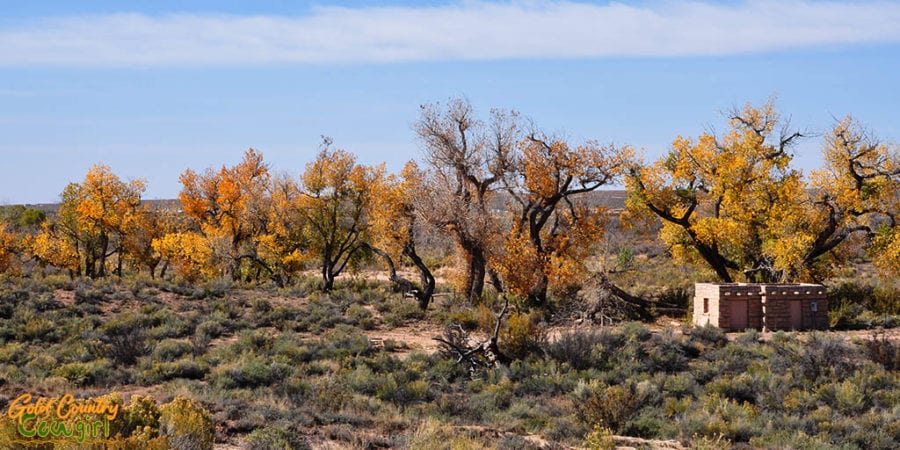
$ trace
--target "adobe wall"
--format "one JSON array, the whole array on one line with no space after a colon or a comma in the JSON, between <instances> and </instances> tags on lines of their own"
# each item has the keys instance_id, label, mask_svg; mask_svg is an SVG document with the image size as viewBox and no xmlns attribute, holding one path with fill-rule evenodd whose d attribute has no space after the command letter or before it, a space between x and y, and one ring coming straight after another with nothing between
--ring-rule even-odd
<instances>
[{"instance_id":1,"label":"adobe wall","mask_svg":"<svg viewBox=\"0 0 900 450\"><path fill-rule=\"evenodd\" d=\"M747 328L762 328L763 312L761 301L761 292L759 285L742 283L723 284L705 283L696 283L695 288L695 295L693 321L695 325L702 326L709 324L728 330L741 330ZM732 312L736 309L731 305L735 303L739 304L738 308L742 309L741 313L746 317L746 326L734 326ZM707 303L708 309L704 311L703 299L708 299Z\"/></svg>"},{"instance_id":2,"label":"adobe wall","mask_svg":"<svg viewBox=\"0 0 900 450\"><path fill-rule=\"evenodd\" d=\"M693 308L693 324L697 326L713 325L729 331L738 331L748 328L763 330L828 329L828 310L824 286L813 284L805 284L697 283L695 287L695 294ZM792 319L792 303L795 312L799 312L799 316ZM704 298L707 307L704 312Z\"/></svg>"},{"instance_id":3,"label":"adobe wall","mask_svg":"<svg viewBox=\"0 0 900 450\"><path fill-rule=\"evenodd\" d=\"M816 329L827 329L829 325L828 310L825 287L817 284L770 284L762 286L764 297L765 321L764 325L767 330ZM799 304L800 316L792 321L791 312L791 303Z\"/></svg>"}]
</instances>

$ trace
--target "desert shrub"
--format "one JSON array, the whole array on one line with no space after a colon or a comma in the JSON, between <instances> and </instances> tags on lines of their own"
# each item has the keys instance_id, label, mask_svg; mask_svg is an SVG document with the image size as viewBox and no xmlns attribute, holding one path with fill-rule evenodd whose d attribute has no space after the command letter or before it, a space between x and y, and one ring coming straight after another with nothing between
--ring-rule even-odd
<instances>
[{"instance_id":1,"label":"desert shrub","mask_svg":"<svg viewBox=\"0 0 900 450\"><path fill-rule=\"evenodd\" d=\"M128 404L122 406L118 418L114 423L119 427L117 431L123 436L148 439L157 437L159 433L159 424L160 412L156 402L152 397L133 395Z\"/></svg>"},{"instance_id":2,"label":"desert shrub","mask_svg":"<svg viewBox=\"0 0 900 450\"><path fill-rule=\"evenodd\" d=\"M219 277L207 281L200 285L194 285L190 297L194 299L221 298L225 296L234 286L234 282L226 277Z\"/></svg>"},{"instance_id":3,"label":"desert shrub","mask_svg":"<svg viewBox=\"0 0 900 450\"><path fill-rule=\"evenodd\" d=\"M237 362L217 367L211 374L213 384L222 389L249 388L271 385L281 380L290 373L290 367L283 364L274 363L262 358L250 356L244 356Z\"/></svg>"},{"instance_id":4,"label":"desert shrub","mask_svg":"<svg viewBox=\"0 0 900 450\"><path fill-rule=\"evenodd\" d=\"M18 365L24 364L27 358L29 357L28 348L25 344L18 342L9 342L0 347L0 363L6 363Z\"/></svg>"},{"instance_id":5,"label":"desert shrub","mask_svg":"<svg viewBox=\"0 0 900 450\"><path fill-rule=\"evenodd\" d=\"M319 333L332 327L341 322L342 312L339 306L333 303L326 297L320 300L314 300L307 304L303 315L298 317L297 326L297 331L307 331L315 333Z\"/></svg>"},{"instance_id":6,"label":"desert shrub","mask_svg":"<svg viewBox=\"0 0 900 450\"><path fill-rule=\"evenodd\" d=\"M678 372L686 369L689 361L688 355L696 356L696 349L683 343L679 337L674 336L670 330L666 330L662 333L654 336L648 340L645 346L647 370L651 372L662 371L668 373Z\"/></svg>"},{"instance_id":7,"label":"desert shrub","mask_svg":"<svg viewBox=\"0 0 900 450\"><path fill-rule=\"evenodd\" d=\"M857 365L855 359L855 352L841 337L829 335L824 333L813 333L802 347L796 367L800 375L813 382L817 381L820 377L829 376L840 379L850 376Z\"/></svg>"},{"instance_id":8,"label":"desert shrub","mask_svg":"<svg viewBox=\"0 0 900 450\"><path fill-rule=\"evenodd\" d=\"M304 405L317 412L324 413L340 411L351 399L351 395L348 391L347 386L340 381L329 377L316 378L310 385L304 399Z\"/></svg>"},{"instance_id":9,"label":"desert shrub","mask_svg":"<svg viewBox=\"0 0 900 450\"><path fill-rule=\"evenodd\" d=\"M613 450L617 448L616 442L613 437L614 433L610 428L597 424L596 424L591 432L586 435L584 441L584 446L591 450Z\"/></svg>"},{"instance_id":10,"label":"desert shrub","mask_svg":"<svg viewBox=\"0 0 900 450\"><path fill-rule=\"evenodd\" d=\"M710 345L716 347L721 347L728 343L728 339L724 332L718 327L708 324L702 327L695 327L690 330L690 337L691 341L705 345Z\"/></svg>"},{"instance_id":11,"label":"desert shrub","mask_svg":"<svg viewBox=\"0 0 900 450\"><path fill-rule=\"evenodd\" d=\"M130 313L113 318L106 322L101 329L101 341L105 346L105 350L115 364L120 365L132 365L136 362L138 357L145 355L148 349L146 342L146 330L147 322L143 317Z\"/></svg>"},{"instance_id":12,"label":"desert shrub","mask_svg":"<svg viewBox=\"0 0 900 450\"><path fill-rule=\"evenodd\" d=\"M166 436L173 447L182 450L212 450L214 445L214 426L211 415L201 406L192 400L181 397L177 397L161 407L159 420L160 434Z\"/></svg>"},{"instance_id":13,"label":"desert shrub","mask_svg":"<svg viewBox=\"0 0 900 450\"><path fill-rule=\"evenodd\" d=\"M154 362L147 367L140 371L137 381L142 384L149 385L178 378L191 379L202 379L206 374L206 370L204 366L192 359L186 358L173 361Z\"/></svg>"},{"instance_id":14,"label":"desert shrub","mask_svg":"<svg viewBox=\"0 0 900 450\"><path fill-rule=\"evenodd\" d=\"M758 395L764 392L764 388L756 377L748 373L742 373L731 377L722 377L712 381L706 385L706 389L707 393L715 394L723 398L729 399L739 403L745 403L756 404Z\"/></svg>"},{"instance_id":15,"label":"desert shrub","mask_svg":"<svg viewBox=\"0 0 900 450\"><path fill-rule=\"evenodd\" d=\"M212 339L217 338L229 331L230 325L229 320L220 313L213 313L212 315L198 324L194 331L192 342L194 341L195 348L199 346L198 344L207 343Z\"/></svg>"},{"instance_id":16,"label":"desert shrub","mask_svg":"<svg viewBox=\"0 0 900 450\"><path fill-rule=\"evenodd\" d=\"M352 357L366 356L371 353L372 347L368 337L355 328L344 325L340 325L326 334L319 342L310 347L316 359L339 359L354 356Z\"/></svg>"},{"instance_id":17,"label":"desert shrub","mask_svg":"<svg viewBox=\"0 0 900 450\"><path fill-rule=\"evenodd\" d=\"M432 313L431 319L442 326L460 326L467 331L472 331L479 328L480 314L480 303L475 309L467 302L453 301L444 308L434 309ZM376 305L376 310L380 306ZM485 305L484 309L489 309ZM493 331L491 324L491 332Z\"/></svg>"},{"instance_id":18,"label":"desert shrub","mask_svg":"<svg viewBox=\"0 0 900 450\"><path fill-rule=\"evenodd\" d=\"M114 372L107 360L99 360L88 362L76 362L62 365L52 371L53 375L61 377L79 386L86 386L100 384L109 381Z\"/></svg>"},{"instance_id":19,"label":"desert shrub","mask_svg":"<svg viewBox=\"0 0 900 450\"><path fill-rule=\"evenodd\" d=\"M23 439L17 428L17 423L5 414L0 419L0 448L11 450L54 450L54 443L43 443L23 442Z\"/></svg>"},{"instance_id":20,"label":"desert shrub","mask_svg":"<svg viewBox=\"0 0 900 450\"><path fill-rule=\"evenodd\" d=\"M718 439L727 440L735 443L748 441L753 437L760 434L761 427L757 420L760 411L750 404L742 404L712 394L703 396L700 402L701 408L695 409L682 418L682 432L695 438L702 437L709 439Z\"/></svg>"},{"instance_id":21,"label":"desert shrub","mask_svg":"<svg viewBox=\"0 0 900 450\"><path fill-rule=\"evenodd\" d=\"M668 394L678 397L691 397L696 395L699 390L699 386L696 380L690 372L680 372L682 373L667 375L663 374L661 381L663 391Z\"/></svg>"},{"instance_id":22,"label":"desert shrub","mask_svg":"<svg viewBox=\"0 0 900 450\"><path fill-rule=\"evenodd\" d=\"M167 339L158 343L155 347L152 355L154 360L165 362L171 362L193 351L193 346L191 342L187 340L171 339Z\"/></svg>"},{"instance_id":23,"label":"desert shrub","mask_svg":"<svg viewBox=\"0 0 900 450\"><path fill-rule=\"evenodd\" d=\"M25 364L25 368L37 379L41 379L49 375L54 368L58 367L59 363L57 359L53 356L51 354L42 352L36 355L30 355L30 360Z\"/></svg>"},{"instance_id":24,"label":"desert shrub","mask_svg":"<svg viewBox=\"0 0 900 450\"><path fill-rule=\"evenodd\" d=\"M169 338L180 338L189 336L194 332L195 326L194 320L197 316L192 314L176 313L167 308L155 312L148 317L152 326L147 333L148 338L159 340Z\"/></svg>"},{"instance_id":25,"label":"desert shrub","mask_svg":"<svg viewBox=\"0 0 900 450\"><path fill-rule=\"evenodd\" d=\"M415 301L404 298L392 298L385 302L390 308L384 313L383 320L386 325L393 327L399 327L404 325L408 322L422 320L425 316L425 312L420 309Z\"/></svg>"},{"instance_id":26,"label":"desert shrub","mask_svg":"<svg viewBox=\"0 0 900 450\"><path fill-rule=\"evenodd\" d=\"M408 438L406 444L406 448L411 448L427 450L454 449L487 449L491 447L476 437L465 434L447 425L441 424L437 419L427 418L418 425Z\"/></svg>"},{"instance_id":27,"label":"desert shrub","mask_svg":"<svg viewBox=\"0 0 900 450\"><path fill-rule=\"evenodd\" d=\"M53 343L58 342L64 337L65 330L61 329L52 321L44 317L30 317L19 329L17 340L28 342L29 341Z\"/></svg>"},{"instance_id":28,"label":"desert shrub","mask_svg":"<svg viewBox=\"0 0 900 450\"><path fill-rule=\"evenodd\" d=\"M346 323L356 326L365 330L370 330L376 327L376 322L373 317L373 314L365 307L359 304L354 303L348 307L345 313L345 317Z\"/></svg>"},{"instance_id":29,"label":"desert shrub","mask_svg":"<svg viewBox=\"0 0 900 450\"><path fill-rule=\"evenodd\" d=\"M622 334L627 340L634 342L642 342L648 340L653 336L652 331L643 324L639 322L626 322L619 327L618 332Z\"/></svg>"},{"instance_id":30,"label":"desert shrub","mask_svg":"<svg viewBox=\"0 0 900 450\"><path fill-rule=\"evenodd\" d=\"M256 429L248 435L246 443L246 449L251 450L303 450L311 448L307 442L298 435L298 433L287 428L279 426L267 426L267 427Z\"/></svg>"},{"instance_id":31,"label":"desert shrub","mask_svg":"<svg viewBox=\"0 0 900 450\"><path fill-rule=\"evenodd\" d=\"M889 339L884 332L874 332L870 339L864 340L861 344L867 357L874 362L879 364L889 371L900 370L900 345Z\"/></svg>"},{"instance_id":32,"label":"desert shrub","mask_svg":"<svg viewBox=\"0 0 900 450\"><path fill-rule=\"evenodd\" d=\"M604 341L600 332L594 331L575 330L561 334L558 338L547 346L547 352L548 356L561 363L565 363L575 370L583 370L598 364L593 357L595 347L603 345Z\"/></svg>"},{"instance_id":33,"label":"desert shrub","mask_svg":"<svg viewBox=\"0 0 900 450\"><path fill-rule=\"evenodd\" d=\"M632 380L624 384L611 386L594 381L579 384L573 392L573 400L580 419L589 425L597 424L611 429L619 433L628 421L638 413L645 403L646 393L641 391Z\"/></svg>"},{"instance_id":34,"label":"desert shrub","mask_svg":"<svg viewBox=\"0 0 900 450\"><path fill-rule=\"evenodd\" d=\"M700 361L696 361L690 365L691 372L699 382L705 383L716 377L726 374L744 373L752 363L766 360L768 356L766 349L758 343L748 344L739 344L735 342L730 342L721 348L703 353Z\"/></svg>"},{"instance_id":35,"label":"desert shrub","mask_svg":"<svg viewBox=\"0 0 900 450\"><path fill-rule=\"evenodd\" d=\"M112 291L106 291L79 282L79 283L75 290L75 305L97 305L103 303L105 296L112 293Z\"/></svg>"},{"instance_id":36,"label":"desert shrub","mask_svg":"<svg viewBox=\"0 0 900 450\"><path fill-rule=\"evenodd\" d=\"M895 285L884 284L876 286L852 282L842 284L829 288L827 295L829 306L829 320L832 328L843 329L865 328L875 325L874 321L887 321L888 325L895 324L900 313L900 292Z\"/></svg>"},{"instance_id":37,"label":"desert shrub","mask_svg":"<svg viewBox=\"0 0 900 450\"><path fill-rule=\"evenodd\" d=\"M538 312L528 314L514 313L509 316L506 326L502 330L499 339L499 344L503 353L512 358L523 358L530 354L542 352L547 340L545 328L540 324L541 316Z\"/></svg>"}]
</instances>

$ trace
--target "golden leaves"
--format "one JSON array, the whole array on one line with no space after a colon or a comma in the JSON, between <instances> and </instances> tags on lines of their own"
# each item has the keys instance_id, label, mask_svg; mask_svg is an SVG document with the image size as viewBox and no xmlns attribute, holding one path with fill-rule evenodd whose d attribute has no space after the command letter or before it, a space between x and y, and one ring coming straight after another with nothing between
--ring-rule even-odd
<instances>
[{"instance_id":1,"label":"golden leaves","mask_svg":"<svg viewBox=\"0 0 900 450\"><path fill-rule=\"evenodd\" d=\"M211 243L203 236L198 233L190 232L177 232L168 234L152 241L152 247L159 256L168 260L175 269L179 276L188 281L195 281L202 278L210 278L216 274Z\"/></svg>"},{"instance_id":2,"label":"golden leaves","mask_svg":"<svg viewBox=\"0 0 900 450\"><path fill-rule=\"evenodd\" d=\"M20 249L20 237L14 232L8 229L8 227L0 220L0 272L5 272L10 270L13 264L15 255L19 253Z\"/></svg>"}]
</instances>

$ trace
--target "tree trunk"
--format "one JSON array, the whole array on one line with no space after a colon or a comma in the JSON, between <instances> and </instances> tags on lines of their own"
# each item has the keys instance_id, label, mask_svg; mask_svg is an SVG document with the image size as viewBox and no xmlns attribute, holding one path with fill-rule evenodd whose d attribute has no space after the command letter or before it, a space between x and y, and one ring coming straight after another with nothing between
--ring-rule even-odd
<instances>
[{"instance_id":1,"label":"tree trunk","mask_svg":"<svg viewBox=\"0 0 900 450\"><path fill-rule=\"evenodd\" d=\"M404 247L403 252L406 256L410 258L419 271L420 277L421 288L416 294L419 306L422 311L426 310L433 296L435 288L435 280L431 272L418 255L415 249L414 242L410 240Z\"/></svg>"},{"instance_id":2,"label":"tree trunk","mask_svg":"<svg viewBox=\"0 0 900 450\"><path fill-rule=\"evenodd\" d=\"M532 307L542 307L546 305L547 296L548 292L549 280L546 274L542 274L537 283L529 292L528 301Z\"/></svg>"},{"instance_id":3,"label":"tree trunk","mask_svg":"<svg viewBox=\"0 0 900 450\"><path fill-rule=\"evenodd\" d=\"M335 278L333 271L333 263L327 258L323 258L322 268L323 284L323 290L327 292L332 290L334 286L334 282Z\"/></svg>"},{"instance_id":4,"label":"tree trunk","mask_svg":"<svg viewBox=\"0 0 900 450\"><path fill-rule=\"evenodd\" d=\"M469 301L473 302L482 296L486 273L486 261L482 251L479 249L474 249L469 255L466 286L466 291Z\"/></svg>"},{"instance_id":5,"label":"tree trunk","mask_svg":"<svg viewBox=\"0 0 900 450\"><path fill-rule=\"evenodd\" d=\"M109 238L105 233L101 233L99 251L100 255L99 262L99 267L97 271L98 277L105 277L106 273L106 266L107 250L109 243Z\"/></svg>"}]
</instances>

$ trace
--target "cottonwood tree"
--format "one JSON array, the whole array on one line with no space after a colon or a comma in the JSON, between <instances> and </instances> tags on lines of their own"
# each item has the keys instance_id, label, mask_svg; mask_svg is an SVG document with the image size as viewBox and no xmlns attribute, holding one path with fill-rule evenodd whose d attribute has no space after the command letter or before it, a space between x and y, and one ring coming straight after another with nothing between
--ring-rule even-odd
<instances>
[{"instance_id":1,"label":"cottonwood tree","mask_svg":"<svg viewBox=\"0 0 900 450\"><path fill-rule=\"evenodd\" d=\"M415 200L422 192L423 174L415 163L411 161L405 165L400 174L379 178L373 187L373 199L370 207L371 243L367 246L383 259L388 266L390 280L401 287L404 292L415 297L421 310L426 310L433 296L435 288L435 278L418 253L416 247L416 235L419 231L420 222ZM419 275L418 285L398 275L396 263L401 262L407 258L415 267Z\"/></svg>"},{"instance_id":2,"label":"cottonwood tree","mask_svg":"<svg viewBox=\"0 0 900 450\"><path fill-rule=\"evenodd\" d=\"M576 147L561 139L544 136L537 132L531 132L519 145L511 160L510 171L504 179L504 189L511 199L511 210L514 214L511 229L504 239L503 250L496 258L498 268L510 293L528 299L533 306L545 305L548 290L579 283L587 272L584 262L591 253L591 248L604 234L606 209L579 198L617 179L624 171L633 153L630 148L618 148L589 141Z\"/></svg>"},{"instance_id":3,"label":"cottonwood tree","mask_svg":"<svg viewBox=\"0 0 900 450\"><path fill-rule=\"evenodd\" d=\"M343 150L330 150L331 140L326 138L322 148L315 160L308 163L302 177L302 190L297 210L300 214L304 240L311 258L319 261L324 291L332 290L335 278L343 272L351 262L363 256L361 249L363 243L367 241L368 225L367 213L372 200L372 188L376 180L383 175L383 167L373 168L357 164L355 156Z\"/></svg>"},{"instance_id":4,"label":"cottonwood tree","mask_svg":"<svg viewBox=\"0 0 900 450\"><path fill-rule=\"evenodd\" d=\"M806 190L811 200L811 205L806 214L785 218L786 234L792 234L796 243L789 245L781 241L768 250L776 259L776 268L800 276L814 270L817 263L833 255L836 248L845 242L860 237L866 240L875 263L889 276L900 273L900 229L897 225L897 215L900 210L900 156L896 147L890 147L880 142L849 116L838 122L826 137L824 152L825 166L812 174L811 188Z\"/></svg>"},{"instance_id":5,"label":"cottonwood tree","mask_svg":"<svg viewBox=\"0 0 900 450\"><path fill-rule=\"evenodd\" d=\"M268 167L263 161L263 154L249 148L240 163L232 167L223 166L217 171L208 168L202 175L189 169L181 175L180 180L183 186L179 199L185 214L195 222L197 230L206 239L225 275L237 280L242 276L242 262L248 261L251 268L260 269L271 271L258 255L256 237L265 232L269 206L270 175ZM196 239L191 238L190 243L196 243Z\"/></svg>"},{"instance_id":6,"label":"cottonwood tree","mask_svg":"<svg viewBox=\"0 0 900 450\"><path fill-rule=\"evenodd\" d=\"M21 250L20 244L21 240L20 236L15 232L6 224L0 220L0 273L4 273L11 270L18 254Z\"/></svg>"},{"instance_id":7,"label":"cottonwood tree","mask_svg":"<svg viewBox=\"0 0 900 450\"><path fill-rule=\"evenodd\" d=\"M749 105L731 115L729 132L721 139L706 132L695 141L678 136L667 156L648 165L631 167L627 178L629 210L633 213L658 218L662 224L659 236L677 260L706 263L722 281L730 282L741 276L748 281L786 281L816 278L815 266L826 256L834 256L834 249L857 233L871 234L879 223L894 227L892 211L896 211L897 172L896 155L891 160L885 147L866 143L846 120L837 125L826 145L826 169L814 176L813 185L808 184L797 170L791 168L791 147L803 134L791 130L779 116L771 100L759 108Z\"/></svg>"},{"instance_id":8,"label":"cottonwood tree","mask_svg":"<svg viewBox=\"0 0 900 450\"><path fill-rule=\"evenodd\" d=\"M268 212L268 227L267 232L259 236L260 255L274 271L274 277L277 284L282 285L289 284L293 276L303 270L311 260L312 256L309 251L308 234L303 221L306 204L299 182L285 175L273 179L271 197L271 206Z\"/></svg>"},{"instance_id":9,"label":"cottonwood tree","mask_svg":"<svg viewBox=\"0 0 900 450\"><path fill-rule=\"evenodd\" d=\"M493 250L498 244L500 225L490 206L497 185L510 169L510 155L520 137L515 113L493 110L488 124L476 119L471 105L466 100L454 99L445 106L430 104L421 107L421 115L414 128L423 146L425 160L429 169L422 194L416 200L420 206L421 216L428 224L449 233L455 242L462 265L459 291L472 301L482 294L488 269L487 264Z\"/></svg>"},{"instance_id":10,"label":"cottonwood tree","mask_svg":"<svg viewBox=\"0 0 900 450\"><path fill-rule=\"evenodd\" d=\"M167 233L160 237L153 240L151 245L154 252L164 263L164 267L172 266L178 276L190 282L212 278L219 272L213 252L206 237L196 231L176 231ZM165 276L164 270L160 277Z\"/></svg>"},{"instance_id":11,"label":"cottonwood tree","mask_svg":"<svg viewBox=\"0 0 900 450\"><path fill-rule=\"evenodd\" d=\"M117 255L116 273L121 277L125 237L135 228L135 220L145 186L143 180L121 181L107 166L98 164L89 170L82 183L70 183L62 193L62 200L54 222L45 224L40 232L31 242L32 252L39 260L68 270L72 273L95 278L107 275L107 259Z\"/></svg>"},{"instance_id":12,"label":"cottonwood tree","mask_svg":"<svg viewBox=\"0 0 900 450\"><path fill-rule=\"evenodd\" d=\"M161 277L165 276L168 259L158 250L153 248L153 242L159 240L168 234L177 232L185 228L184 221L180 214L164 207L153 206L146 204L136 211L131 226L131 231L125 238L124 243L127 259L139 270L145 267L152 278L157 277L157 268Z\"/></svg>"}]
</instances>

